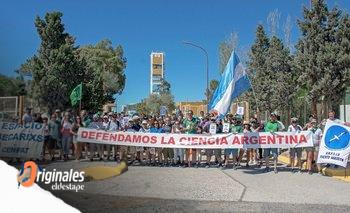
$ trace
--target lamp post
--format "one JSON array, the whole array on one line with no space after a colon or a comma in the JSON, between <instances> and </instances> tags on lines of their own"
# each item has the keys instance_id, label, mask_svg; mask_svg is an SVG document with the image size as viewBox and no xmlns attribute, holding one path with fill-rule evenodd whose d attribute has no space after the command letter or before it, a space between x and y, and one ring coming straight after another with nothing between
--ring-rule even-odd
<instances>
[{"instance_id":1,"label":"lamp post","mask_svg":"<svg viewBox=\"0 0 350 213\"><path fill-rule=\"evenodd\" d=\"M206 57L206 92L207 108L207 112L209 111L208 106L209 102L209 98L208 94L209 90L209 78L208 61L208 54L206 50L202 47L198 45L188 41L184 41L181 43L188 45L190 45L194 47L198 48L203 51Z\"/></svg>"}]
</instances>

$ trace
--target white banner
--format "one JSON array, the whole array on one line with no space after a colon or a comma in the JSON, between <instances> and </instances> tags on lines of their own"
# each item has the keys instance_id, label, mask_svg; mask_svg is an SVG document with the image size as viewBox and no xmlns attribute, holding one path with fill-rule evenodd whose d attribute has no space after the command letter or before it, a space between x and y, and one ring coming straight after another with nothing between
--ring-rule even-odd
<instances>
[{"instance_id":1,"label":"white banner","mask_svg":"<svg viewBox=\"0 0 350 213\"><path fill-rule=\"evenodd\" d=\"M29 123L22 125L16 123L10 122L0 122L0 156L5 157L31 158L39 158L42 151L44 140L43 129L43 125L39 123Z\"/></svg>"},{"instance_id":2,"label":"white banner","mask_svg":"<svg viewBox=\"0 0 350 213\"><path fill-rule=\"evenodd\" d=\"M328 163L337 165L345 167L347 166L348 159L350 152L350 128L342 124L337 123L328 121L326 124L323 136L321 141L320 146L317 163Z\"/></svg>"},{"instance_id":3,"label":"white banner","mask_svg":"<svg viewBox=\"0 0 350 213\"><path fill-rule=\"evenodd\" d=\"M213 135L209 134L185 134L155 133L113 132L84 128L79 128L78 135L78 141L83 142L117 145L134 146L155 147L178 148L218 149L237 148L279 148L302 147L309 147L313 146L312 132L308 131L304 131L299 133L285 132L267 133L269 132L261 132L233 134L232 133L226 134L217 134Z\"/></svg>"}]
</instances>

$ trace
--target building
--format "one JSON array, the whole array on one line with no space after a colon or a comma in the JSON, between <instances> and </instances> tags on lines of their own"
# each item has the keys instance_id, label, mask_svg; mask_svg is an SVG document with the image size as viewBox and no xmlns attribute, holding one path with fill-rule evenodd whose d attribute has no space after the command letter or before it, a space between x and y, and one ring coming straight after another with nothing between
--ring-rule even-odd
<instances>
[{"instance_id":1,"label":"building","mask_svg":"<svg viewBox=\"0 0 350 213\"><path fill-rule=\"evenodd\" d=\"M103 112L117 112L117 104L115 103L107 103L103 105Z\"/></svg>"},{"instance_id":2,"label":"building","mask_svg":"<svg viewBox=\"0 0 350 213\"><path fill-rule=\"evenodd\" d=\"M340 112L340 114L339 118L344 121L346 122L350 122L350 88L348 88L345 94L342 102L339 108Z\"/></svg>"},{"instance_id":3,"label":"building","mask_svg":"<svg viewBox=\"0 0 350 213\"><path fill-rule=\"evenodd\" d=\"M184 113L188 110L192 110L194 114L195 115L199 116L200 115L200 111L204 111L206 114L207 110L207 104L206 106L205 102L198 101L196 102L180 102L176 103L176 107L182 111Z\"/></svg>"},{"instance_id":4,"label":"building","mask_svg":"<svg viewBox=\"0 0 350 213\"><path fill-rule=\"evenodd\" d=\"M204 111L205 114L207 111L207 106L204 102L198 101L194 101L196 102L180 102L176 103L176 107L182 111L184 113L188 110L192 110L194 114L194 115L198 116L200 115L200 111ZM244 120L249 121L249 103L246 101L242 101L244 102L236 102L231 104L229 113L233 114L233 115L237 114L237 110L238 106L243 107L244 119Z\"/></svg>"},{"instance_id":5,"label":"building","mask_svg":"<svg viewBox=\"0 0 350 213\"><path fill-rule=\"evenodd\" d=\"M150 70L150 93L158 93L159 89L158 91L159 86L161 83L161 79L164 78L164 53L160 52L152 52L150 56L151 63Z\"/></svg>"}]
</instances>

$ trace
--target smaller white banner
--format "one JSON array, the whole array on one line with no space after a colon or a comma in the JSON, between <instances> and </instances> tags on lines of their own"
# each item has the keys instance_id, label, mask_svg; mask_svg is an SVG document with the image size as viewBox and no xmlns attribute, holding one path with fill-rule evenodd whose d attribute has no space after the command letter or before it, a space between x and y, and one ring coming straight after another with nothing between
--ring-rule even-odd
<instances>
[{"instance_id":1,"label":"smaller white banner","mask_svg":"<svg viewBox=\"0 0 350 213\"><path fill-rule=\"evenodd\" d=\"M40 123L29 123L22 125L16 123L10 122L0 122L0 156L5 157L31 158L39 158L42 151L44 140L43 129L43 125Z\"/></svg>"},{"instance_id":2,"label":"smaller white banner","mask_svg":"<svg viewBox=\"0 0 350 213\"><path fill-rule=\"evenodd\" d=\"M338 165L343 167L347 166L348 159L350 151L350 128L342 124L334 122L328 121L326 124L323 136L321 142L318 156L317 163L326 163Z\"/></svg>"}]
</instances>

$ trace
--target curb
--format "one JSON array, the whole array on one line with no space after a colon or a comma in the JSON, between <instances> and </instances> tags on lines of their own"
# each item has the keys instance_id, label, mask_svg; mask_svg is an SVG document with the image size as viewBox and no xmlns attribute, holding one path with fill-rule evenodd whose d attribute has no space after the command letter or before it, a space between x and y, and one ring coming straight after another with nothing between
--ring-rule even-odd
<instances>
[{"instance_id":1,"label":"curb","mask_svg":"<svg viewBox=\"0 0 350 213\"><path fill-rule=\"evenodd\" d=\"M112 167L105 166L87 167L80 170L85 172L85 176L87 181L96 180L101 180L113 177L118 176L127 171L129 169L128 168L127 164L123 161L121 163L116 166Z\"/></svg>"},{"instance_id":2,"label":"curb","mask_svg":"<svg viewBox=\"0 0 350 213\"><path fill-rule=\"evenodd\" d=\"M321 172L323 173L321 174L328 176L341 180L348 182L350 182L350 169L349 167L347 168L323 168ZM283 163L284 164L289 164L289 157L281 155L278 156L278 161ZM302 169L306 169L306 162L304 162L302 167L304 168Z\"/></svg>"}]
</instances>

